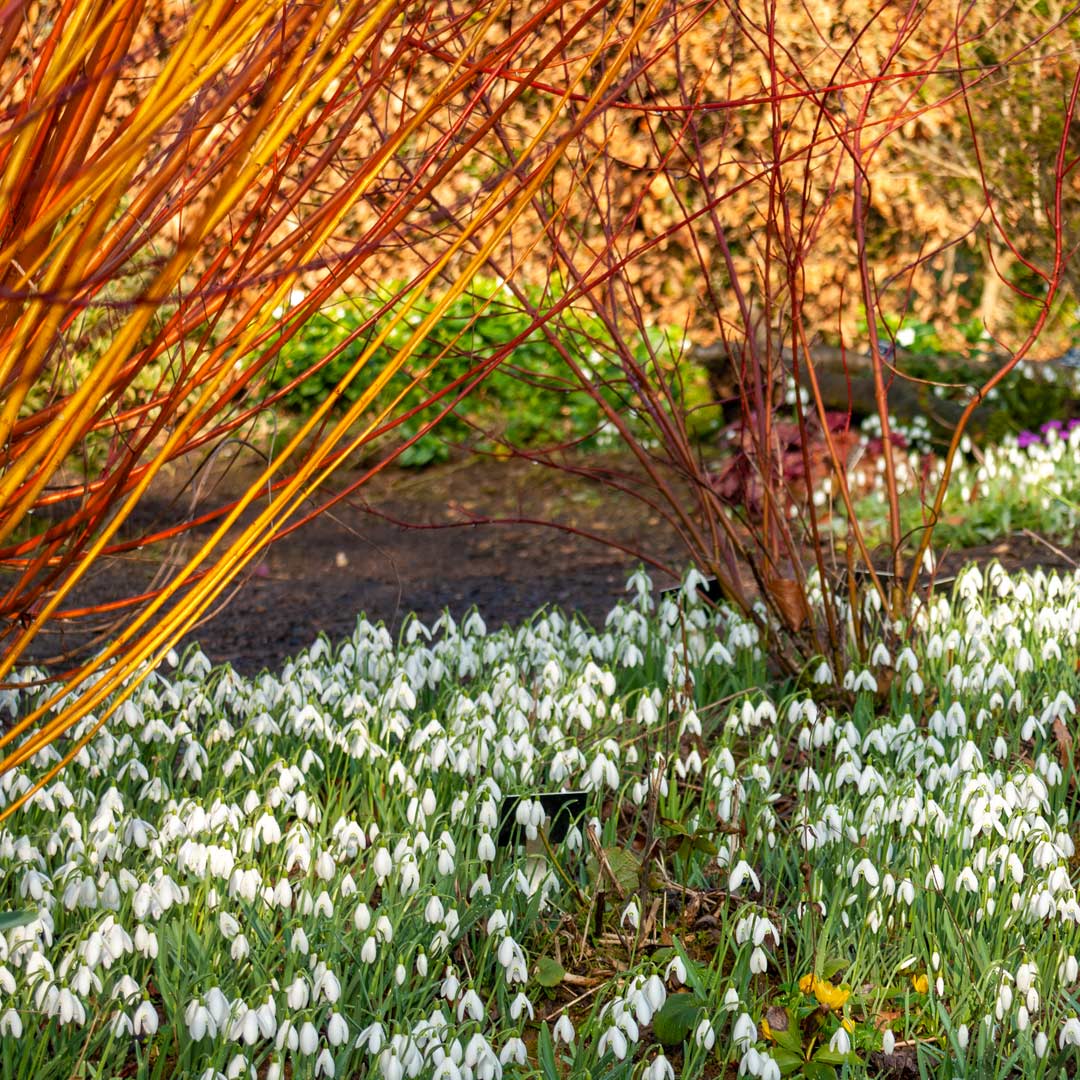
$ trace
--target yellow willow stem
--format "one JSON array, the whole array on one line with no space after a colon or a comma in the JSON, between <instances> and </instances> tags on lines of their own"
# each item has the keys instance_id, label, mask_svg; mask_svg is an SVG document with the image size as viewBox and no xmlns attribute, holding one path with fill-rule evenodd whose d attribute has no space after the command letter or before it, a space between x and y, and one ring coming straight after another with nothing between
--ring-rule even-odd
<instances>
[{"instance_id":1,"label":"yellow willow stem","mask_svg":"<svg viewBox=\"0 0 1080 1080\"><path fill-rule=\"evenodd\" d=\"M89 742L122 703L162 660L174 641L190 629L236 575L273 535L250 543L244 539L235 542L214 570L214 581L196 597L187 612L172 611L140 642L137 651L97 681L82 702L84 710L80 719L123 684L127 692L115 700L59 762L0 814L0 823L50 782ZM71 726L63 714L25 741L0 764L0 772L19 767ZM387 404L354 441L350 449L360 445L394 410L413 388L422 382L439 361L468 330L468 325L418 375ZM283 522L323 483L336 467L333 463L305 489L300 490L283 512L276 506ZM520 253L510 272L514 273L541 241L539 233ZM29 724L41 716L67 691L61 690L26 720ZM488 298L469 322L472 326L494 299ZM233 549L239 549L235 562L227 564L228 556ZM329 456L334 439L323 444ZM380 387L370 390L372 398ZM137 665L148 660L142 669Z\"/></svg>"},{"instance_id":2,"label":"yellow willow stem","mask_svg":"<svg viewBox=\"0 0 1080 1080\"><path fill-rule=\"evenodd\" d=\"M19 456L0 480L0 504L11 503L16 492L40 461L43 466L15 504L5 524L0 525L0 541L6 538L33 504L55 470L82 436L84 427L73 422L101 396L127 358L151 318L156 305L167 296L207 236L244 194L260 165L258 154L255 163L244 167L238 163L221 179L219 198L204 209L198 222L181 244L177 252L148 289L143 303L127 321L105 354L41 436ZM261 147L262 154L272 156L316 100L322 83L321 79L314 90L300 99L288 112L294 124L288 129L279 126L268 143ZM358 47L392 6L394 0L383 0L352 38L354 49ZM260 125L254 121L245 130L253 142ZM106 219L112 215L103 209L99 215ZM116 204L123 195L119 188L116 193ZM363 1L355 0L349 10ZM339 71L333 64L330 72Z\"/></svg>"},{"instance_id":3,"label":"yellow willow stem","mask_svg":"<svg viewBox=\"0 0 1080 1080\"><path fill-rule=\"evenodd\" d=\"M260 515L245 532L244 537L230 548L231 559L223 559L218 576L235 573L235 565L251 558L254 552L250 546L246 552L241 549L272 523L272 518L280 513L282 503L292 502L289 512L308 496L303 484L326 458L342 432L351 426L392 373L390 367L401 366L392 364L381 375L335 428L333 434L288 484L281 498ZM487 260L495 245L501 240L555 166L572 135L568 134L559 143L542 167L538 168L532 180L520 194L513 209L473 258L469 270L459 278L394 359L402 362L406 351L411 352L445 310ZM593 106L606 91L615 77L615 73L652 21L661 1L655 0L620 50L619 62L611 66L594 92L589 104ZM182 580L199 565L244 509L261 490L264 481L260 480L249 491L230 515L230 520L222 525L168 590L169 595L181 586ZM199 609L205 609L212 598L207 595L215 582L211 581L182 599L166 621L176 624L187 615L192 619L197 618ZM122 636L122 641L73 676L71 682L79 680L99 665L107 661L167 599L167 594L157 599ZM97 697L98 686L90 695L84 694L81 701L64 712L39 738L54 737L60 730L77 722L91 706L86 702ZM106 682L118 682L147 654L144 650L143 657L129 655ZM15 738L47 708L51 701L0 740L2 746ZM320 420L330 403L326 401L305 427L309 429ZM312 490L324 481L333 469L333 463L311 484ZM454 246L458 250L477 226L472 223ZM431 271L432 279L455 252L451 250ZM263 473L267 481L281 465L281 458ZM289 451L290 455L307 430L299 433ZM568 96L581 80L583 74L578 77L567 91ZM358 445L366 437L366 433L353 440L352 446ZM598 47L598 51L605 47L606 39ZM583 73L591 66L591 62L583 67ZM39 745L39 739L33 739L33 745ZM389 326L380 339L391 331Z\"/></svg>"},{"instance_id":4,"label":"yellow willow stem","mask_svg":"<svg viewBox=\"0 0 1080 1080\"><path fill-rule=\"evenodd\" d=\"M5 677L26 645L75 585L126 518L172 451L178 446L203 409L209 404L229 372L224 366L205 387L198 401L178 425L141 481L83 559L29 625L0 664L0 678ZM426 119L439 105L434 99L398 133L396 138L388 141L368 172L369 178ZM342 385L346 385L354 379L408 312L409 307L397 313L345 377ZM322 419L334 402L330 399L320 406L275 463L275 468L280 467ZM338 215L325 224L323 230L314 236L306 249L298 258L301 264L325 242L335 224L348 209L344 206ZM435 323L433 319L412 335L406 347L408 352L396 361L399 367ZM253 327L250 332L242 336L236 344L238 353L245 354L259 331ZM511 180L507 176L484 205L494 206ZM451 256L449 254L428 277L426 284L430 284ZM446 87L457 73L458 65L454 66L441 85ZM367 190L368 179L357 186L357 198ZM370 32L377 20L377 11L364 28ZM290 283L283 282L278 296L283 296ZM21 516L14 514L8 532ZM479 27L478 34L486 28Z\"/></svg>"}]
</instances>

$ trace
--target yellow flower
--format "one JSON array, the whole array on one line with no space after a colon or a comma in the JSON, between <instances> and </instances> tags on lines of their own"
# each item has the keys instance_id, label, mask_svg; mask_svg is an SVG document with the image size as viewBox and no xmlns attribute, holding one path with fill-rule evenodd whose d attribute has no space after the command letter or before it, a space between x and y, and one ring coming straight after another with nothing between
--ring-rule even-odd
<instances>
[{"instance_id":1,"label":"yellow flower","mask_svg":"<svg viewBox=\"0 0 1080 1080\"><path fill-rule=\"evenodd\" d=\"M926 974L912 975L912 985L917 993L927 993L929 988L929 982Z\"/></svg>"},{"instance_id":2,"label":"yellow flower","mask_svg":"<svg viewBox=\"0 0 1080 1080\"><path fill-rule=\"evenodd\" d=\"M855 1026L854 1021L849 1018L843 1018L841 1022L842 1026L850 1033L854 1033Z\"/></svg>"},{"instance_id":3,"label":"yellow flower","mask_svg":"<svg viewBox=\"0 0 1080 1080\"><path fill-rule=\"evenodd\" d=\"M768 1020L763 1018L761 1022L761 1028L763 1035L767 1040L775 1042L775 1036L769 1023Z\"/></svg>"},{"instance_id":4,"label":"yellow flower","mask_svg":"<svg viewBox=\"0 0 1080 1080\"><path fill-rule=\"evenodd\" d=\"M812 972L799 979L799 987L805 994L813 993L820 1004L833 1011L838 1011L846 1002L850 996L850 991L836 985L826 980L817 978Z\"/></svg>"}]
</instances>

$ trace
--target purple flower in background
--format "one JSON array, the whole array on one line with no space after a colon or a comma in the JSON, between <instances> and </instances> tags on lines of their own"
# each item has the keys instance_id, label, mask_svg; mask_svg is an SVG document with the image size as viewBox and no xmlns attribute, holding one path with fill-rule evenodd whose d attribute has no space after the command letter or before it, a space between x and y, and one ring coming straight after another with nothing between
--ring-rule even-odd
<instances>
[{"instance_id":1,"label":"purple flower in background","mask_svg":"<svg viewBox=\"0 0 1080 1080\"><path fill-rule=\"evenodd\" d=\"M1061 420L1050 420L1040 425L1040 430L1044 435L1048 435L1051 430L1060 435L1063 426Z\"/></svg>"},{"instance_id":2,"label":"purple flower in background","mask_svg":"<svg viewBox=\"0 0 1080 1080\"><path fill-rule=\"evenodd\" d=\"M1017 440L1019 449L1025 449L1035 444L1041 443L1041 438L1036 434L1028 430L1024 430L1019 433Z\"/></svg>"}]
</instances>

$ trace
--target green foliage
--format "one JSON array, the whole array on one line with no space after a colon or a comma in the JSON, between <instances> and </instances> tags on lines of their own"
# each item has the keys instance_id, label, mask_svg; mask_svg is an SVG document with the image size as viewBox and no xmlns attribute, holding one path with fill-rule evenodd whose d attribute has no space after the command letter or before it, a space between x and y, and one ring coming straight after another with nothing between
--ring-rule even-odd
<instances>
[{"instance_id":1,"label":"green foliage","mask_svg":"<svg viewBox=\"0 0 1080 1080\"><path fill-rule=\"evenodd\" d=\"M615 442L598 403L576 384L564 359L539 327L529 332L534 320L503 285L492 279L477 278L467 293L454 302L416 351L407 371L395 375L376 403L384 406L407 387L411 376L437 360L421 387L409 391L394 412L399 415L468 373L525 334L498 368L441 422L437 431L421 436L399 459L402 465L421 466L446 459L455 443L490 452L503 443L522 448L578 439L586 448L599 449ZM388 311L316 372L311 369L377 314L386 299L372 296L347 300L311 318L284 347L269 381L271 389L280 389L306 372L312 372L284 398L286 408L303 416L326 397L392 316ZM603 391L605 398L626 414L626 402L634 403L606 329L595 316L568 308L552 325L563 347ZM342 405L356 400L394 353L407 344L414 331L438 301L426 296L391 330L363 373L342 395ZM662 363L670 363L681 353L681 336L672 330L650 327L651 346ZM410 438L452 398L448 398L400 425L395 435ZM559 298L532 290L528 299L539 307L550 306ZM652 364L644 342L634 352L638 364ZM401 289L390 285L385 296L395 296Z\"/></svg>"}]
</instances>

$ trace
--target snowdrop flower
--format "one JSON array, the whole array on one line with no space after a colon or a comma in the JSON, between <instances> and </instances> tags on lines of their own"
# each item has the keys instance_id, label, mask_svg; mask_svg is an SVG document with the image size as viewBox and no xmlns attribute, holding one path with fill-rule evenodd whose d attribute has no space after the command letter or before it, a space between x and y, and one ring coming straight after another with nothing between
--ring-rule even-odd
<instances>
[{"instance_id":1,"label":"snowdrop flower","mask_svg":"<svg viewBox=\"0 0 1080 1080\"><path fill-rule=\"evenodd\" d=\"M135 1035L153 1035L158 1031L159 1019L156 1011L149 1001L144 1000L136 1010L132 1022L133 1031Z\"/></svg>"},{"instance_id":2,"label":"snowdrop flower","mask_svg":"<svg viewBox=\"0 0 1080 1080\"><path fill-rule=\"evenodd\" d=\"M743 1012L737 1019L733 1027L732 1039L736 1046L741 1052L745 1052L757 1039L757 1026L749 1013ZM711 1046L705 1048L711 1049Z\"/></svg>"},{"instance_id":3,"label":"snowdrop flower","mask_svg":"<svg viewBox=\"0 0 1080 1080\"><path fill-rule=\"evenodd\" d=\"M1059 1035L1059 1048L1063 1049L1067 1045L1080 1046L1080 1020L1075 1015L1066 1019Z\"/></svg>"},{"instance_id":4,"label":"snowdrop flower","mask_svg":"<svg viewBox=\"0 0 1080 1080\"><path fill-rule=\"evenodd\" d=\"M317 1058L314 1072L315 1078L324 1077L333 1078L335 1075L335 1065L333 1057L328 1048L324 1048Z\"/></svg>"},{"instance_id":5,"label":"snowdrop flower","mask_svg":"<svg viewBox=\"0 0 1080 1080\"><path fill-rule=\"evenodd\" d=\"M729 873L728 888L731 893L737 894L745 881L749 878L755 892L760 892L760 881L750 864L743 859Z\"/></svg>"},{"instance_id":6,"label":"snowdrop flower","mask_svg":"<svg viewBox=\"0 0 1080 1080\"><path fill-rule=\"evenodd\" d=\"M675 1080L675 1072L673 1067L662 1052L649 1064L644 1074L644 1080Z\"/></svg>"},{"instance_id":7,"label":"snowdrop flower","mask_svg":"<svg viewBox=\"0 0 1080 1080\"><path fill-rule=\"evenodd\" d=\"M574 1026L567 1014L563 1013L556 1022L552 1032L553 1040L556 1045L561 1042L569 1046L573 1044L575 1037L575 1031Z\"/></svg>"},{"instance_id":8,"label":"snowdrop flower","mask_svg":"<svg viewBox=\"0 0 1080 1080\"><path fill-rule=\"evenodd\" d=\"M851 1046L850 1036L844 1026L840 1025L829 1041L829 1048L835 1053L845 1055L850 1052Z\"/></svg>"},{"instance_id":9,"label":"snowdrop flower","mask_svg":"<svg viewBox=\"0 0 1080 1080\"><path fill-rule=\"evenodd\" d=\"M610 1049L616 1058L621 1061L625 1059L628 1051L628 1045L626 1037L622 1030L617 1025L607 1029L601 1037L598 1044L597 1051L601 1057Z\"/></svg>"}]
</instances>

